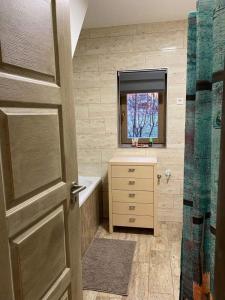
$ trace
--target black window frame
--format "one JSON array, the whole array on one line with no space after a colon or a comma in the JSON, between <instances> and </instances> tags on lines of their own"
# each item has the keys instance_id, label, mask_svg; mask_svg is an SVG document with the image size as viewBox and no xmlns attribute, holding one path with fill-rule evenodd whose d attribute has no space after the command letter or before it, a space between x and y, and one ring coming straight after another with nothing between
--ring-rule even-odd
<instances>
[{"instance_id":1,"label":"black window frame","mask_svg":"<svg viewBox=\"0 0 225 300\"><path fill-rule=\"evenodd\" d=\"M155 90L155 91L150 90L136 91L140 93L150 92L148 93L154 92L158 92L160 96L161 101L159 115L160 120L159 125L159 138L154 140L152 147L159 148L165 148L167 140L166 141L167 133L167 85L168 69L164 68L158 69L133 70L119 71L117 73L117 78L118 100L118 144L120 148L127 148L132 146L132 139L128 139L126 135L126 130L123 125L123 118L127 119L124 117L124 113L126 110L122 111L122 105L125 100L121 98L121 94L123 96L130 93L135 93L135 91L133 90L125 92L120 92L120 74L126 72L154 72L161 71L165 72L165 87L164 91L159 91ZM139 138L139 144L145 144L145 145L149 144L149 138ZM126 125L127 128L127 122Z\"/></svg>"}]
</instances>

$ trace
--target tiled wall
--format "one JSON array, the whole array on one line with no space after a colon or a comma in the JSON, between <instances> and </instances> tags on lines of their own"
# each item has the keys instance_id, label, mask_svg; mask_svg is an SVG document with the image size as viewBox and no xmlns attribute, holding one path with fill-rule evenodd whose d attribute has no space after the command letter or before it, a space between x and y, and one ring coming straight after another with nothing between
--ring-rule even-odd
<instances>
[{"instance_id":1,"label":"tiled wall","mask_svg":"<svg viewBox=\"0 0 225 300\"><path fill-rule=\"evenodd\" d=\"M186 21L177 21L175 22L144 24L95 29L87 29L82 31L74 58L74 84L76 115L79 173L83 175L101 175L104 182L104 212L107 217L107 162L114 155L152 155L157 156L159 162L158 173L162 175L161 183L158 187L159 199L158 203L159 221L182 221L183 169L184 141L185 105L177 105L176 98L185 98L186 62ZM163 68L168 67L167 143L167 149L119 149L117 143L117 70L135 70L153 68ZM168 167L172 172L172 179L167 183L164 172Z\"/></svg>"}]
</instances>

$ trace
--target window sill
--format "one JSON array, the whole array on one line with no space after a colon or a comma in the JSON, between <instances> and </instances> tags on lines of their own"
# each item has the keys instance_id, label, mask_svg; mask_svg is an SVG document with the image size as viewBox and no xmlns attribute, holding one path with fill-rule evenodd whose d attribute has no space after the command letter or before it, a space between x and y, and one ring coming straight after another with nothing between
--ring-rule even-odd
<instances>
[{"instance_id":1,"label":"window sill","mask_svg":"<svg viewBox=\"0 0 225 300\"><path fill-rule=\"evenodd\" d=\"M132 149L153 149L151 148L155 149L160 148L158 149L166 148L166 145L164 144L154 144L150 147L151 146L145 147L134 147L130 144L119 144L119 148Z\"/></svg>"}]
</instances>

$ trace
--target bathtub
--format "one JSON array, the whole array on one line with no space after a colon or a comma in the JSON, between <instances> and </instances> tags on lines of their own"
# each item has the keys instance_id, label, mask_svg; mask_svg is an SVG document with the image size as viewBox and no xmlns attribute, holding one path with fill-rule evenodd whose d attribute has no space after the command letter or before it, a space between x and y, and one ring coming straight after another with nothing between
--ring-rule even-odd
<instances>
[{"instance_id":1,"label":"bathtub","mask_svg":"<svg viewBox=\"0 0 225 300\"><path fill-rule=\"evenodd\" d=\"M96 188L101 182L101 177L92 177L84 176L80 176L78 177L79 185L83 185L86 186L86 189L79 194L79 207L81 207L88 198L93 192Z\"/></svg>"},{"instance_id":2,"label":"bathtub","mask_svg":"<svg viewBox=\"0 0 225 300\"><path fill-rule=\"evenodd\" d=\"M100 177L93 177L79 176L79 185L85 185L86 189L79 194L79 202L81 218L81 251L83 256L89 247L91 243L94 238L99 226L102 215L102 183Z\"/></svg>"}]
</instances>

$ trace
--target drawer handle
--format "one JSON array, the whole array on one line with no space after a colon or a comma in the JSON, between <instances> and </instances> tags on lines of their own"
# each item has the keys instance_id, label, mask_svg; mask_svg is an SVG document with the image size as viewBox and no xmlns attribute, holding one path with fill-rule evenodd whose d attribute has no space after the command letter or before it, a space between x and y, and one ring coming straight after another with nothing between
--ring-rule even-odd
<instances>
[{"instance_id":1,"label":"drawer handle","mask_svg":"<svg viewBox=\"0 0 225 300\"><path fill-rule=\"evenodd\" d=\"M135 183L135 181L134 180L130 180L129 183L129 185L134 185Z\"/></svg>"},{"instance_id":2,"label":"drawer handle","mask_svg":"<svg viewBox=\"0 0 225 300\"><path fill-rule=\"evenodd\" d=\"M130 168L129 167L128 172L135 172L135 169L134 168Z\"/></svg>"},{"instance_id":3,"label":"drawer handle","mask_svg":"<svg viewBox=\"0 0 225 300\"><path fill-rule=\"evenodd\" d=\"M135 196L135 194L134 193L130 193L129 196L130 198L134 198Z\"/></svg>"},{"instance_id":4,"label":"drawer handle","mask_svg":"<svg viewBox=\"0 0 225 300\"><path fill-rule=\"evenodd\" d=\"M129 222L132 223L134 223L136 219L134 218L129 218Z\"/></svg>"},{"instance_id":5,"label":"drawer handle","mask_svg":"<svg viewBox=\"0 0 225 300\"><path fill-rule=\"evenodd\" d=\"M136 207L134 206L129 206L129 210L135 210Z\"/></svg>"}]
</instances>

